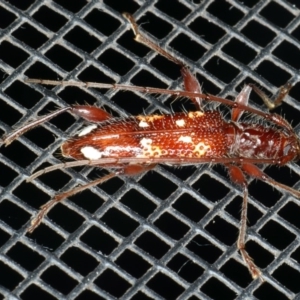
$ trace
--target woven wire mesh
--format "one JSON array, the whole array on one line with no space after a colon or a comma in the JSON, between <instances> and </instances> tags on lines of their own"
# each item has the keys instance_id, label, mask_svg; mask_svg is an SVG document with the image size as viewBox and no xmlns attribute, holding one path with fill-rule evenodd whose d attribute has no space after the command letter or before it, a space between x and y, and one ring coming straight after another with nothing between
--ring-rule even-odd
<instances>
[{"instance_id":1,"label":"woven wire mesh","mask_svg":"<svg viewBox=\"0 0 300 300\"><path fill-rule=\"evenodd\" d=\"M263 272L265 282L253 281L236 249L241 201L241 190L232 184L222 166L209 166L176 168L157 166L154 170L132 178L118 177L73 197L55 206L32 235L26 234L29 222L38 209L59 191L65 191L103 175L106 171L96 168L64 169L42 176L28 184L25 179L37 169L60 162L59 147L62 141L78 131L83 122L67 113L24 135L7 147L1 147L0 207L0 293L3 297L57 299L268 299L292 299L300 297L300 274L299 203L297 199L264 183L249 179L249 224L247 249ZM226 97L235 96L245 83L255 83L269 94L274 94L281 85L288 81L294 84L291 94L276 112L282 114L299 132L298 75L300 50L300 7L297 1L140 1L32 1L6 1L0 0L0 51L1 93L0 128L3 133L33 118L68 104L95 104L103 107L116 116L148 114L192 109L187 100L174 102L173 98L124 92L32 85L24 84L25 76L33 78L112 82L176 89L182 87L179 68L133 40L133 35L121 13L127 11L135 15L142 29L186 63L196 75L206 92ZM294 164L282 168L268 167L264 172L279 181L299 189L299 165ZM260 100L252 96L251 105L264 110Z\"/></svg>"}]
</instances>

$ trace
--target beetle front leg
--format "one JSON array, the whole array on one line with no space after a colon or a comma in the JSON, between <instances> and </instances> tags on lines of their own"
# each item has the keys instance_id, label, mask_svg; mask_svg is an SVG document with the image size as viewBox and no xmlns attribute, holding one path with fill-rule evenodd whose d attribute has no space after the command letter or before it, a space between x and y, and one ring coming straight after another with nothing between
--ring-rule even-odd
<instances>
[{"instance_id":1,"label":"beetle front leg","mask_svg":"<svg viewBox=\"0 0 300 300\"><path fill-rule=\"evenodd\" d=\"M253 84L249 84L249 85L253 90L263 101L268 108L270 110L271 110L279 106L287 95L292 87L291 82L290 84L289 82L282 86L281 86L274 100L269 98L265 93L256 86Z\"/></svg>"}]
</instances>

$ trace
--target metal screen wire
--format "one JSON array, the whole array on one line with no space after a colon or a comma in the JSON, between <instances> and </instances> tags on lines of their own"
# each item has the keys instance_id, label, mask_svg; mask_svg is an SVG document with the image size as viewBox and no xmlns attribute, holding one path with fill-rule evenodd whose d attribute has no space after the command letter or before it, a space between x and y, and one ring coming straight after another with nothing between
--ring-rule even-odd
<instances>
[{"instance_id":1,"label":"metal screen wire","mask_svg":"<svg viewBox=\"0 0 300 300\"><path fill-rule=\"evenodd\" d=\"M205 299L294 299L300 296L300 275L299 200L267 184L249 178L248 251L263 272L265 282L253 281L236 248L242 198L242 190L231 183L223 166L207 166L175 168L159 165L152 171L133 177L117 177L104 184L83 192L55 206L31 235L26 233L30 220L42 205L60 191L66 191L108 173L105 169L87 167L60 170L44 175L28 184L25 179L36 170L65 161L60 154L59 147L62 142L77 132L84 122L66 113L18 138L10 146L0 148L0 296L11 299ZM284 104L274 112L282 114L299 133L299 94L298 73L300 57L300 7L298 1L212 1L83 1L26 1L0 0L0 7L0 129L2 135L38 116L67 105L88 103L102 107L114 116L161 113L194 109L187 99L176 99L164 96L59 86L55 87L24 83L24 78L58 79L118 83L174 89L182 89L179 67L134 41L129 25L120 13L125 11L134 14L141 29L187 64L199 80L205 92L234 99L245 83L255 83L270 95L289 80L294 86ZM260 166L274 179L299 189L299 164L292 164L283 168ZM252 94L251 105L260 109L265 109L259 98ZM227 118L230 110L221 107Z\"/></svg>"}]
</instances>

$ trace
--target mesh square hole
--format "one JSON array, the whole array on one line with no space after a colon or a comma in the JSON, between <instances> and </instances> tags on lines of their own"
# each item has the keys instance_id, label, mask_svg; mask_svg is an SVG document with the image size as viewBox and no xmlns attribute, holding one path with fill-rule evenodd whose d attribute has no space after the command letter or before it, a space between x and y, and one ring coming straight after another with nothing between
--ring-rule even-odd
<instances>
[{"instance_id":1,"label":"mesh square hole","mask_svg":"<svg viewBox=\"0 0 300 300\"><path fill-rule=\"evenodd\" d=\"M47 215L50 220L54 223L58 225L70 233L74 232L81 226L85 219L79 214L73 210L70 209L64 205L60 203L59 203L53 207L49 212Z\"/></svg>"},{"instance_id":2,"label":"mesh square hole","mask_svg":"<svg viewBox=\"0 0 300 300\"><path fill-rule=\"evenodd\" d=\"M112 71L117 73L122 76L126 74L134 65L134 63L127 57L113 49L108 49L98 57L98 60L102 63L109 67Z\"/></svg>"},{"instance_id":3,"label":"mesh square hole","mask_svg":"<svg viewBox=\"0 0 300 300\"><path fill-rule=\"evenodd\" d=\"M107 36L111 35L120 26L121 22L111 15L97 9L94 9L88 13L85 17L84 20L90 25L100 32ZM103 20L100 23L99 20Z\"/></svg>"},{"instance_id":4,"label":"mesh square hole","mask_svg":"<svg viewBox=\"0 0 300 300\"><path fill-rule=\"evenodd\" d=\"M300 209L299 205L291 201L289 201L278 211L278 215L285 219L290 223L297 227L299 230L300 228L300 221L299 217L300 213Z\"/></svg>"},{"instance_id":5,"label":"mesh square hole","mask_svg":"<svg viewBox=\"0 0 300 300\"><path fill-rule=\"evenodd\" d=\"M16 271L9 266L1 261L0 262L0 274L5 274L5 276L1 276L0 279L0 285L6 289L10 291L14 290L24 279L25 278Z\"/></svg>"},{"instance_id":6,"label":"mesh square hole","mask_svg":"<svg viewBox=\"0 0 300 300\"><path fill-rule=\"evenodd\" d=\"M252 180L248 187L249 192L249 196L250 195L259 201L265 206L267 207L271 207L275 205L280 198L282 194L279 190L275 189L270 185L264 182L260 181Z\"/></svg>"},{"instance_id":7,"label":"mesh square hole","mask_svg":"<svg viewBox=\"0 0 300 300\"><path fill-rule=\"evenodd\" d=\"M225 83L230 83L240 72L240 70L239 70L224 60L216 56L213 56L204 66L204 68L209 72L221 80Z\"/></svg>"},{"instance_id":8,"label":"mesh square hole","mask_svg":"<svg viewBox=\"0 0 300 300\"><path fill-rule=\"evenodd\" d=\"M27 237L31 239L41 248L50 252L54 252L58 247L60 247L65 240L63 237L42 223L31 233L27 233Z\"/></svg>"},{"instance_id":9,"label":"mesh square hole","mask_svg":"<svg viewBox=\"0 0 300 300\"><path fill-rule=\"evenodd\" d=\"M110 235L95 226L93 226L87 230L80 238L81 241L94 250L94 251L103 253L105 255L110 255L118 246L118 242Z\"/></svg>"},{"instance_id":10,"label":"mesh square hole","mask_svg":"<svg viewBox=\"0 0 300 300\"><path fill-rule=\"evenodd\" d=\"M254 291L253 296L259 299L267 299L265 298L271 299L284 300L288 299L285 294L281 293L277 288L270 284L271 283L266 282L265 284L261 285Z\"/></svg>"},{"instance_id":11,"label":"mesh square hole","mask_svg":"<svg viewBox=\"0 0 300 300\"><path fill-rule=\"evenodd\" d=\"M241 20L244 15L241 11L231 4L228 3L224 1L225 2L214 2L208 6L207 11L221 20L231 26L234 26L237 22Z\"/></svg>"},{"instance_id":12,"label":"mesh square hole","mask_svg":"<svg viewBox=\"0 0 300 300\"><path fill-rule=\"evenodd\" d=\"M138 23L148 34L153 36L158 39L161 39L165 37L172 31L173 27L170 23L167 22L167 20L159 17L150 12L148 12L136 21L138 22Z\"/></svg>"},{"instance_id":13,"label":"mesh square hole","mask_svg":"<svg viewBox=\"0 0 300 300\"><path fill-rule=\"evenodd\" d=\"M82 58L72 52L64 47L63 47L59 45L55 45L45 53L46 58L47 57L60 67L68 72L72 71L73 70L82 62Z\"/></svg>"},{"instance_id":14,"label":"mesh square hole","mask_svg":"<svg viewBox=\"0 0 300 300\"><path fill-rule=\"evenodd\" d=\"M68 265L74 270L79 273L83 276L86 276L91 272L98 266L100 262L99 262L93 257L85 252L83 252L80 248L76 247L69 247L60 257L60 259L66 263Z\"/></svg>"},{"instance_id":15,"label":"mesh square hole","mask_svg":"<svg viewBox=\"0 0 300 300\"><path fill-rule=\"evenodd\" d=\"M21 2L20 2L17 0L8 0L7 2L21 10L26 10L36 1L32 0L25 0Z\"/></svg>"},{"instance_id":16,"label":"mesh square hole","mask_svg":"<svg viewBox=\"0 0 300 300\"><path fill-rule=\"evenodd\" d=\"M200 37L212 44L216 44L226 33L221 27L208 20L200 16L194 20L189 26L189 28L193 31Z\"/></svg>"},{"instance_id":17,"label":"mesh square hole","mask_svg":"<svg viewBox=\"0 0 300 300\"><path fill-rule=\"evenodd\" d=\"M87 1L85 0L79 0L73 3L69 2L70 1L60 0L55 0L53 1L60 5L64 8L74 13L76 13L82 9L87 3Z\"/></svg>"},{"instance_id":18,"label":"mesh square hole","mask_svg":"<svg viewBox=\"0 0 300 300\"><path fill-rule=\"evenodd\" d=\"M152 201L142 194L136 190L135 189L131 189L125 194L124 194L120 201L122 203L141 216L145 218L146 218L152 213L153 213L157 206L157 205L152 202Z\"/></svg>"},{"instance_id":19,"label":"mesh square hole","mask_svg":"<svg viewBox=\"0 0 300 300\"><path fill-rule=\"evenodd\" d=\"M110 77L107 76L102 72L98 69L93 66L88 66L77 76L80 81L87 82L93 82L110 83L114 83L114 80Z\"/></svg>"},{"instance_id":20,"label":"mesh square hole","mask_svg":"<svg viewBox=\"0 0 300 300\"><path fill-rule=\"evenodd\" d=\"M115 262L119 266L128 273L134 277L137 278L143 277L142 276L153 266L150 264L138 254L127 249L119 255Z\"/></svg>"},{"instance_id":21,"label":"mesh square hole","mask_svg":"<svg viewBox=\"0 0 300 300\"><path fill-rule=\"evenodd\" d=\"M43 45L48 39L44 34L40 32L29 24L28 23L24 23L16 30L12 33L12 35L32 48L37 49Z\"/></svg>"},{"instance_id":22,"label":"mesh square hole","mask_svg":"<svg viewBox=\"0 0 300 300\"><path fill-rule=\"evenodd\" d=\"M218 216L215 216L205 227L205 229L211 234L223 243L229 246L233 245L236 242L238 234L238 229L234 226L228 222Z\"/></svg>"},{"instance_id":23,"label":"mesh square hole","mask_svg":"<svg viewBox=\"0 0 300 300\"><path fill-rule=\"evenodd\" d=\"M192 185L193 189L198 191L203 195L209 200L213 202L216 202L225 197L226 195L229 191L228 187L224 186L223 184L206 174L202 175L198 181L197 181Z\"/></svg>"},{"instance_id":24,"label":"mesh square hole","mask_svg":"<svg viewBox=\"0 0 300 300\"><path fill-rule=\"evenodd\" d=\"M155 4L155 8L156 7L160 10L168 15L178 20L181 20L185 18L191 11L188 7L183 4L179 2L176 2L174 1L171 6L170 3L168 0L161 0Z\"/></svg>"},{"instance_id":25,"label":"mesh square hole","mask_svg":"<svg viewBox=\"0 0 300 300\"><path fill-rule=\"evenodd\" d=\"M186 193L185 193L180 196L172 206L174 208L194 222L198 223L207 213L209 209L190 195Z\"/></svg>"},{"instance_id":26,"label":"mesh square hole","mask_svg":"<svg viewBox=\"0 0 300 300\"><path fill-rule=\"evenodd\" d=\"M15 141L8 146L1 149L1 153L10 160L14 163L23 168L27 167L36 160L37 156L37 155L30 150L28 148L18 141Z\"/></svg>"},{"instance_id":27,"label":"mesh square hole","mask_svg":"<svg viewBox=\"0 0 300 300\"><path fill-rule=\"evenodd\" d=\"M4 222L11 227L16 230L20 229L29 219L30 215L27 211L20 207L15 204L14 203L4 199L0 204L0 220Z\"/></svg>"},{"instance_id":28,"label":"mesh square hole","mask_svg":"<svg viewBox=\"0 0 300 300\"><path fill-rule=\"evenodd\" d=\"M295 240L296 236L292 233L289 230L278 223L272 220L271 220L265 224L259 231L259 232L267 241L278 249L280 250L284 250L286 248Z\"/></svg>"},{"instance_id":29,"label":"mesh square hole","mask_svg":"<svg viewBox=\"0 0 300 300\"><path fill-rule=\"evenodd\" d=\"M25 269L31 272L38 268L45 259L45 258L35 251L34 250L19 242L17 242L13 247L8 250L7 255L9 257L12 259Z\"/></svg>"},{"instance_id":30,"label":"mesh square hole","mask_svg":"<svg viewBox=\"0 0 300 300\"><path fill-rule=\"evenodd\" d=\"M230 258L220 269L221 272L228 278L243 288L246 288L253 280L249 271L246 265L242 262L238 262L234 259Z\"/></svg>"},{"instance_id":31,"label":"mesh square hole","mask_svg":"<svg viewBox=\"0 0 300 300\"><path fill-rule=\"evenodd\" d=\"M236 293L227 286L217 278L210 278L200 289L200 291L204 293L212 299L220 300L223 299L228 299L228 300L237 298L236 297Z\"/></svg>"},{"instance_id":32,"label":"mesh square hole","mask_svg":"<svg viewBox=\"0 0 300 300\"><path fill-rule=\"evenodd\" d=\"M153 194L163 200L167 199L176 189L178 187L173 182L165 177L154 171L152 172L147 172L139 181L140 184L147 189ZM163 185L163 189L161 188Z\"/></svg>"},{"instance_id":33,"label":"mesh square hole","mask_svg":"<svg viewBox=\"0 0 300 300\"><path fill-rule=\"evenodd\" d=\"M271 30L267 27L263 25L258 22L253 20L253 21L248 22L245 26L241 31L245 36L253 42L262 47L265 47L275 38L276 34Z\"/></svg>"},{"instance_id":34,"label":"mesh square hole","mask_svg":"<svg viewBox=\"0 0 300 300\"><path fill-rule=\"evenodd\" d=\"M53 296L41 288L41 287L34 284L30 284L21 294L20 293L21 299L26 300L34 299L34 298L46 300L56 300L57 298Z\"/></svg>"},{"instance_id":35,"label":"mesh square hole","mask_svg":"<svg viewBox=\"0 0 300 300\"><path fill-rule=\"evenodd\" d=\"M78 282L56 266L51 266L41 274L41 279L55 289L64 295L68 294L75 288L78 283Z\"/></svg>"},{"instance_id":36,"label":"mesh square hole","mask_svg":"<svg viewBox=\"0 0 300 300\"><path fill-rule=\"evenodd\" d=\"M293 20L295 16L294 16L287 10L284 7L273 1L269 3L258 13L276 25L280 27L284 28Z\"/></svg>"},{"instance_id":37,"label":"mesh square hole","mask_svg":"<svg viewBox=\"0 0 300 300\"><path fill-rule=\"evenodd\" d=\"M74 299L78 300L87 300L85 299L94 300L106 300L106 299L89 290L85 289L87 290L82 291L82 293L79 293L81 294Z\"/></svg>"},{"instance_id":38,"label":"mesh square hole","mask_svg":"<svg viewBox=\"0 0 300 300\"><path fill-rule=\"evenodd\" d=\"M179 35L174 38L170 44L171 48L176 50L193 61L196 61L200 59L206 52L208 50L201 45L199 45L196 41L192 40L187 34L181 33Z\"/></svg>"},{"instance_id":39,"label":"mesh square hole","mask_svg":"<svg viewBox=\"0 0 300 300\"><path fill-rule=\"evenodd\" d=\"M17 18L18 17L11 12L2 7L0 7L0 28L3 29L4 29L14 22Z\"/></svg>"},{"instance_id":40,"label":"mesh square hole","mask_svg":"<svg viewBox=\"0 0 300 300\"><path fill-rule=\"evenodd\" d=\"M137 238L134 243L136 245L147 253L151 255L157 259L159 259L163 256L169 251L170 247L170 246L163 241L157 236L152 233L153 232L146 231Z\"/></svg>"},{"instance_id":41,"label":"mesh square hole","mask_svg":"<svg viewBox=\"0 0 300 300\"><path fill-rule=\"evenodd\" d=\"M297 294L300 292L300 288L299 283L300 277L299 270L296 270L290 266L286 264L282 264L273 272L272 276L277 280L284 286L294 293Z\"/></svg>"},{"instance_id":42,"label":"mesh square hole","mask_svg":"<svg viewBox=\"0 0 300 300\"><path fill-rule=\"evenodd\" d=\"M29 56L27 53L20 48L6 41L2 41L0 45L0 59L4 62L11 66L11 67L16 68L24 62Z\"/></svg>"},{"instance_id":43,"label":"mesh square hole","mask_svg":"<svg viewBox=\"0 0 300 300\"><path fill-rule=\"evenodd\" d=\"M266 60L265 60L258 65L256 69L257 73L259 74L274 85L278 87L285 84L291 78L291 74L282 69L270 61Z\"/></svg>"},{"instance_id":44,"label":"mesh square hole","mask_svg":"<svg viewBox=\"0 0 300 300\"><path fill-rule=\"evenodd\" d=\"M126 95L122 92L116 92L110 99L112 102L126 110L126 113L127 111L129 115L134 115L132 116L139 115L143 115L145 111L149 106L149 102L141 96L135 94L130 92L126 93Z\"/></svg>"},{"instance_id":45,"label":"mesh square hole","mask_svg":"<svg viewBox=\"0 0 300 300\"><path fill-rule=\"evenodd\" d=\"M153 74L148 71L144 70L140 70L131 80L131 83L134 85L141 86L145 86L145 87L149 86L159 88L167 88L167 85L160 80Z\"/></svg>"},{"instance_id":46,"label":"mesh square hole","mask_svg":"<svg viewBox=\"0 0 300 300\"><path fill-rule=\"evenodd\" d=\"M177 253L167 264L167 266L176 273L182 278L189 283L192 283L200 277L201 277L204 271L205 270L190 259L180 253Z\"/></svg>"},{"instance_id":47,"label":"mesh square hole","mask_svg":"<svg viewBox=\"0 0 300 300\"><path fill-rule=\"evenodd\" d=\"M64 39L68 41L80 49L89 53L90 53L95 50L95 49L101 45L101 42L95 37L82 28L78 26L76 26L68 32L64 37Z\"/></svg>"},{"instance_id":48,"label":"mesh square hole","mask_svg":"<svg viewBox=\"0 0 300 300\"><path fill-rule=\"evenodd\" d=\"M68 19L64 16L46 6L41 6L38 11L33 14L33 18L49 29L54 32L56 32L67 23Z\"/></svg>"},{"instance_id":49,"label":"mesh square hole","mask_svg":"<svg viewBox=\"0 0 300 300\"><path fill-rule=\"evenodd\" d=\"M61 77L55 72L50 68L42 63L38 61L37 60L34 64L29 67L25 73L25 75L29 78L45 78L51 80L61 80ZM53 86L46 86L45 84L45 88L50 90L53 89Z\"/></svg>"},{"instance_id":50,"label":"mesh square hole","mask_svg":"<svg viewBox=\"0 0 300 300\"><path fill-rule=\"evenodd\" d=\"M126 237L130 235L139 225L139 223L127 215L120 211L115 208L111 208L101 217L101 221L111 228L116 232Z\"/></svg>"},{"instance_id":51,"label":"mesh square hole","mask_svg":"<svg viewBox=\"0 0 300 300\"><path fill-rule=\"evenodd\" d=\"M184 223L180 221L168 212L164 212L154 223L154 225L158 227L159 229L168 235L174 240L178 240L184 237L184 236L189 230L191 228Z\"/></svg>"},{"instance_id":52,"label":"mesh square hole","mask_svg":"<svg viewBox=\"0 0 300 300\"><path fill-rule=\"evenodd\" d=\"M102 289L110 294L115 297L118 298L122 297L131 286L131 284L121 277L111 269L106 269L101 275L94 280L94 283Z\"/></svg>"},{"instance_id":53,"label":"mesh square hole","mask_svg":"<svg viewBox=\"0 0 300 300\"><path fill-rule=\"evenodd\" d=\"M235 38L232 38L231 40L222 47L222 51L224 52L238 61L242 63L247 65L248 64L256 57L257 53L257 52L244 43L239 40Z\"/></svg>"},{"instance_id":54,"label":"mesh square hole","mask_svg":"<svg viewBox=\"0 0 300 300\"><path fill-rule=\"evenodd\" d=\"M283 61L287 63L291 66L296 69L298 69L300 68L300 64L298 60L300 53L299 48L294 45L286 41L282 41L274 50L272 53L276 56Z\"/></svg>"},{"instance_id":55,"label":"mesh square hole","mask_svg":"<svg viewBox=\"0 0 300 300\"><path fill-rule=\"evenodd\" d=\"M21 119L22 115L23 114L10 105L3 101L1 101L1 106L0 115L1 121L5 123L10 126L14 125L16 123ZM6 132L9 133L10 131Z\"/></svg>"},{"instance_id":56,"label":"mesh square hole","mask_svg":"<svg viewBox=\"0 0 300 300\"><path fill-rule=\"evenodd\" d=\"M214 244L205 238L200 235L196 235L186 246L186 248L204 260L211 264L213 264L222 254L222 250L219 248Z\"/></svg>"},{"instance_id":57,"label":"mesh square hole","mask_svg":"<svg viewBox=\"0 0 300 300\"><path fill-rule=\"evenodd\" d=\"M146 285L150 288L155 292L165 299L176 299L183 293L184 289L184 288L172 279L166 275L160 272L159 272L148 281Z\"/></svg>"},{"instance_id":58,"label":"mesh square hole","mask_svg":"<svg viewBox=\"0 0 300 300\"><path fill-rule=\"evenodd\" d=\"M7 95L16 101L27 109L31 109L37 103L42 99L43 95L39 92L33 89L28 85L21 81L17 80L16 80L9 86L4 90L5 94ZM26 97L23 96L25 95Z\"/></svg>"}]
</instances>

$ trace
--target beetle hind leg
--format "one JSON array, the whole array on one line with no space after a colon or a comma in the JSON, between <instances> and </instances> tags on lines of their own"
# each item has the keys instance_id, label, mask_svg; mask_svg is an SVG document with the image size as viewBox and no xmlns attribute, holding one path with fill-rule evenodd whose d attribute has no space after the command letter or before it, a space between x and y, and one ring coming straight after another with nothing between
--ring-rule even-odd
<instances>
[{"instance_id":1,"label":"beetle hind leg","mask_svg":"<svg viewBox=\"0 0 300 300\"><path fill-rule=\"evenodd\" d=\"M65 199L85 190L100 184L118 175L136 175L138 174L154 168L156 164L152 164L148 165L129 165L125 166L116 172L114 173L110 173L105 176L88 183L59 194L54 197L54 198L43 205L37 215L33 218L31 222L31 226L26 230L31 233L39 226L42 221L44 217L49 211L51 209L59 202L63 201ZM108 167L119 167L112 165L108 165Z\"/></svg>"}]
</instances>

